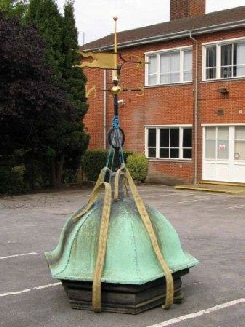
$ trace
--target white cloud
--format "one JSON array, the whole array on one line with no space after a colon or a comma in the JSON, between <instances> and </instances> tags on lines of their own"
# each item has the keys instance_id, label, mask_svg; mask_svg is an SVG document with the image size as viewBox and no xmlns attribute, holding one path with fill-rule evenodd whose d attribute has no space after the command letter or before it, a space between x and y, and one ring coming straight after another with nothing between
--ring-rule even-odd
<instances>
[{"instance_id":1,"label":"white cloud","mask_svg":"<svg viewBox=\"0 0 245 327\"><path fill-rule=\"evenodd\" d=\"M114 32L114 22L112 18L116 15L118 18L118 31L126 30L149 25L155 24L169 20L169 8L170 0L153 0L149 1L141 0L91 0L85 1L79 0L75 0L75 9L76 23L79 34L79 41L81 44L84 36L85 42L89 42ZM245 5L245 0L206 0L206 13L210 12ZM59 7L62 8L65 0L57 0Z\"/></svg>"}]
</instances>

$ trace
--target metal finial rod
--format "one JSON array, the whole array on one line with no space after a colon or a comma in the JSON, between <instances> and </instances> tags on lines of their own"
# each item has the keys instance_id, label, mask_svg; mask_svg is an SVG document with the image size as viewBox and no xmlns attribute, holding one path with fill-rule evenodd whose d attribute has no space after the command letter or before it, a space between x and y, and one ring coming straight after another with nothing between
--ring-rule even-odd
<instances>
[{"instance_id":1,"label":"metal finial rod","mask_svg":"<svg viewBox=\"0 0 245 327\"><path fill-rule=\"evenodd\" d=\"M114 15L113 19L115 23L114 32L114 52L116 55L115 54L115 59L114 59L115 61L114 66L117 67L117 19L119 19L115 16ZM118 74L117 70L118 69L114 70L113 69L112 76L113 81L117 81L118 79Z\"/></svg>"}]
</instances>

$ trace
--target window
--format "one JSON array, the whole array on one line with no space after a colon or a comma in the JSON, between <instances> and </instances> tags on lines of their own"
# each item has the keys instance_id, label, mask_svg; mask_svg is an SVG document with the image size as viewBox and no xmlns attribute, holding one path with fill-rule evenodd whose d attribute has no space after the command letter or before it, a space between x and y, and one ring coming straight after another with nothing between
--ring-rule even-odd
<instances>
[{"instance_id":1,"label":"window","mask_svg":"<svg viewBox=\"0 0 245 327\"><path fill-rule=\"evenodd\" d=\"M229 159L229 128L227 127L218 127L217 132L217 159L224 160Z\"/></svg>"},{"instance_id":2,"label":"window","mask_svg":"<svg viewBox=\"0 0 245 327\"><path fill-rule=\"evenodd\" d=\"M205 139L205 159L214 160L227 160L229 157L229 127L208 127L206 128Z\"/></svg>"},{"instance_id":3,"label":"window","mask_svg":"<svg viewBox=\"0 0 245 327\"><path fill-rule=\"evenodd\" d=\"M239 160L245 160L245 126L238 126L236 127L235 128L235 134L234 149L235 153L234 154L234 158L236 161Z\"/></svg>"},{"instance_id":4,"label":"window","mask_svg":"<svg viewBox=\"0 0 245 327\"><path fill-rule=\"evenodd\" d=\"M153 85L157 83L157 56L155 55L150 55L148 58L149 64L148 75L148 79L149 85Z\"/></svg>"},{"instance_id":5,"label":"window","mask_svg":"<svg viewBox=\"0 0 245 327\"><path fill-rule=\"evenodd\" d=\"M168 51L161 51L152 53L146 55L146 61L150 63L146 65L146 85L148 86L164 84L172 84L177 83L192 82L192 49L188 47L189 48L175 49Z\"/></svg>"},{"instance_id":6,"label":"window","mask_svg":"<svg viewBox=\"0 0 245 327\"><path fill-rule=\"evenodd\" d=\"M179 51L177 52L173 52L160 54L160 84L165 84L178 83L180 80L180 55Z\"/></svg>"},{"instance_id":7,"label":"window","mask_svg":"<svg viewBox=\"0 0 245 327\"><path fill-rule=\"evenodd\" d=\"M245 41L243 38L242 40L232 41L206 45L204 48L205 57L204 78L206 80L217 79L221 79L241 77L245 77Z\"/></svg>"},{"instance_id":8,"label":"window","mask_svg":"<svg viewBox=\"0 0 245 327\"><path fill-rule=\"evenodd\" d=\"M148 132L148 153L149 157L156 157L156 129L149 129Z\"/></svg>"},{"instance_id":9,"label":"window","mask_svg":"<svg viewBox=\"0 0 245 327\"><path fill-rule=\"evenodd\" d=\"M206 49L206 79L212 79L216 77L216 46L208 46Z\"/></svg>"},{"instance_id":10,"label":"window","mask_svg":"<svg viewBox=\"0 0 245 327\"><path fill-rule=\"evenodd\" d=\"M146 129L146 147L147 157L151 158L172 159L191 159L192 155L192 129L189 127L151 127Z\"/></svg>"}]
</instances>

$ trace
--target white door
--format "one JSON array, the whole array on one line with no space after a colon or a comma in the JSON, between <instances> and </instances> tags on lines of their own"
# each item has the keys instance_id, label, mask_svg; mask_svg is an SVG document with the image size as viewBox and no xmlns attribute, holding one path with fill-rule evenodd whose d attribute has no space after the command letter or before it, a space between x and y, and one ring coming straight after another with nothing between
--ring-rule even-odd
<instances>
[{"instance_id":1,"label":"white door","mask_svg":"<svg viewBox=\"0 0 245 327\"><path fill-rule=\"evenodd\" d=\"M203 151L202 180L209 180L229 182L240 182L245 183L245 125L240 126L208 126L203 128Z\"/></svg>"}]
</instances>

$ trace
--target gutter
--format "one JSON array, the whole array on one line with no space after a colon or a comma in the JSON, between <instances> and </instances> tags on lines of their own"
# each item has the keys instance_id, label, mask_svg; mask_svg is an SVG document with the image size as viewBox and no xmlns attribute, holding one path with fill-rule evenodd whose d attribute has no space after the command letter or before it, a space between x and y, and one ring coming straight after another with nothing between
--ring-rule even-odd
<instances>
[{"instance_id":1,"label":"gutter","mask_svg":"<svg viewBox=\"0 0 245 327\"><path fill-rule=\"evenodd\" d=\"M189 35L190 39L194 41L195 45L195 71L194 90L194 185L198 184L197 183L198 167L198 148L197 144L198 138L198 42L192 35L192 31L189 31Z\"/></svg>"},{"instance_id":2,"label":"gutter","mask_svg":"<svg viewBox=\"0 0 245 327\"><path fill-rule=\"evenodd\" d=\"M190 38L190 32L189 30L185 30L183 31L170 33L168 34L164 34L158 35L151 37L143 38L138 40L132 41L128 41L120 43L118 43L118 49L130 48L131 47L148 44L167 41L174 39L184 38L186 37ZM217 25L213 25L208 27L204 27L193 29L192 30L192 35L198 36L199 35L217 32L229 29L234 29L240 27L245 27L245 20L242 20L230 23L225 23ZM113 50L114 45L107 45L105 46L97 47L84 50L85 51L106 51Z\"/></svg>"},{"instance_id":3,"label":"gutter","mask_svg":"<svg viewBox=\"0 0 245 327\"><path fill-rule=\"evenodd\" d=\"M106 69L104 69L103 74L103 88L104 92L103 97L103 148L106 149L107 147L107 91L106 93L107 85L107 73Z\"/></svg>"}]
</instances>

